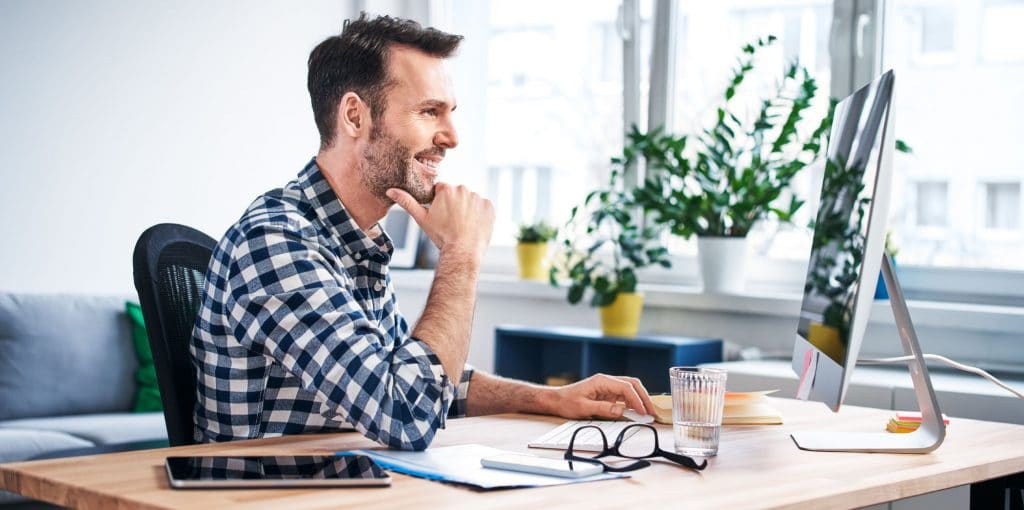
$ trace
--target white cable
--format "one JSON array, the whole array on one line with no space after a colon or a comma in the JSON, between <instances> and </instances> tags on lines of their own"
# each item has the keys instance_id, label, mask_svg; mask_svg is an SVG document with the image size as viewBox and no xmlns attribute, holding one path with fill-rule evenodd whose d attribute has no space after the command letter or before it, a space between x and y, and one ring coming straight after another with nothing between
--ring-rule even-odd
<instances>
[{"instance_id":1,"label":"white cable","mask_svg":"<svg viewBox=\"0 0 1024 510\"><path fill-rule=\"evenodd\" d=\"M978 375L992 382L998 386L1010 392L1019 398L1024 399L1024 394L1010 387L984 370L974 367L962 364L939 355L933 354L922 354L923 359L939 361L957 369ZM874 359L861 359L857 361L858 364L871 365L892 364L906 362L914 359L914 356L902 356L900 357Z\"/></svg>"}]
</instances>

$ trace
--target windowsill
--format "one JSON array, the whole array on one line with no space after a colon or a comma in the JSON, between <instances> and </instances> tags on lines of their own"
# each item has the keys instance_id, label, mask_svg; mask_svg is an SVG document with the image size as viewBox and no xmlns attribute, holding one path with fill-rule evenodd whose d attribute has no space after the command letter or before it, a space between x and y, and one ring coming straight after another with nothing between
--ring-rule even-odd
<instances>
[{"instance_id":1,"label":"windowsill","mask_svg":"<svg viewBox=\"0 0 1024 510\"><path fill-rule=\"evenodd\" d=\"M935 391L940 392L1006 398L1015 401L1014 395L983 378L976 375L953 370L944 365L928 363L929 375ZM889 388L900 388L913 390L913 384L906 366L866 366L858 365L853 374L852 382L856 385ZM784 379L796 382L798 378L792 369L790 360L757 360L755 361L737 361L706 364L706 366L719 366L729 368L730 372L766 378ZM1016 377L1003 377L1001 381L1018 391L1024 391L1024 378Z\"/></svg>"},{"instance_id":2,"label":"windowsill","mask_svg":"<svg viewBox=\"0 0 1024 510\"><path fill-rule=\"evenodd\" d=\"M952 417L951 421L961 418L979 419L1012 423L1024 423L1018 410L1021 402L1013 394L974 374L946 370L944 365L929 365L929 376L943 413ZM849 388L844 397L844 405L854 405L888 409L916 409L917 398L907 366L891 367L857 366L852 375ZM781 390L775 396L792 398L796 393L798 379L789 360L759 360L707 364L728 370L730 387L736 391ZM1024 378L1020 375L1004 375L1001 381L1018 391L1024 391Z\"/></svg>"},{"instance_id":3,"label":"windowsill","mask_svg":"<svg viewBox=\"0 0 1024 510\"><path fill-rule=\"evenodd\" d=\"M645 295L645 306L715 312L727 312L778 317L798 317L801 302L800 295L764 288L754 288L739 294L707 294L696 286L640 284L640 289ZM942 328L951 328L993 332L1024 331L1024 308L1019 307L911 300L908 304L914 325ZM482 296L525 298L565 303L565 289L554 288L546 282L522 280L513 275L488 273L480 276L477 293ZM433 278L433 270L392 270L397 285L412 290L428 291ZM887 301L876 301L869 322L883 324L895 324Z\"/></svg>"}]
</instances>

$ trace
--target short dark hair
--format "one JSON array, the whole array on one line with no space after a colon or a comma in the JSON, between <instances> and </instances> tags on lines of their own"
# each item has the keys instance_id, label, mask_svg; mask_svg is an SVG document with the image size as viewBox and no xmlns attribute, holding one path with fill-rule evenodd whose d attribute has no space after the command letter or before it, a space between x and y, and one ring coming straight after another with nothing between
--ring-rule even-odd
<instances>
[{"instance_id":1,"label":"short dark hair","mask_svg":"<svg viewBox=\"0 0 1024 510\"><path fill-rule=\"evenodd\" d=\"M354 91L369 105L374 123L378 122L384 112L386 92L393 84L387 75L388 51L392 44L407 45L439 58L447 58L455 51L463 38L459 35L449 34L430 27L424 28L415 21L384 16L369 19L364 11L357 19L345 21L341 34L330 37L319 44L309 55L307 84L310 95L315 121L320 134L321 148L328 148L334 143L336 118L338 105L345 92Z\"/></svg>"}]
</instances>

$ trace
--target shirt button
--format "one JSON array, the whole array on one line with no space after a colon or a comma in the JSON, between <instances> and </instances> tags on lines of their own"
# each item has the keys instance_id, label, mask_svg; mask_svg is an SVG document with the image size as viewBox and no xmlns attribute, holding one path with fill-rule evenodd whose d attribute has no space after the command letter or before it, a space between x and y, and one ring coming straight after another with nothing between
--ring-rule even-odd
<instances>
[{"instance_id":1,"label":"shirt button","mask_svg":"<svg viewBox=\"0 0 1024 510\"><path fill-rule=\"evenodd\" d=\"M362 256L362 254L360 253L357 253L353 255L356 260L361 260Z\"/></svg>"},{"instance_id":2,"label":"shirt button","mask_svg":"<svg viewBox=\"0 0 1024 510\"><path fill-rule=\"evenodd\" d=\"M381 282L380 281L376 281L374 285L374 290L379 292L380 291L382 290L383 286Z\"/></svg>"}]
</instances>

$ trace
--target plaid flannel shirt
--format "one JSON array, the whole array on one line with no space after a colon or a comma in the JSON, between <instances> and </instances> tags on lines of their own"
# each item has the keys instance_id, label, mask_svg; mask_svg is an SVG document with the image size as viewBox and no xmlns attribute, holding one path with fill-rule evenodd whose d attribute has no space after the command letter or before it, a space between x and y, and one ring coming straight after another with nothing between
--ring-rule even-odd
<instances>
[{"instance_id":1,"label":"plaid flannel shirt","mask_svg":"<svg viewBox=\"0 0 1024 510\"><path fill-rule=\"evenodd\" d=\"M406 320L399 314L387 266L394 246L378 225L370 230L371 237L357 226L324 178L314 159L286 186L260 196L228 231L213 252L190 349L197 369L196 439L206 442L336 430L352 426L367 437L393 448L423 450L447 416L463 416L472 368L467 365L458 384L450 383L437 356L427 344L411 336Z\"/></svg>"}]
</instances>

